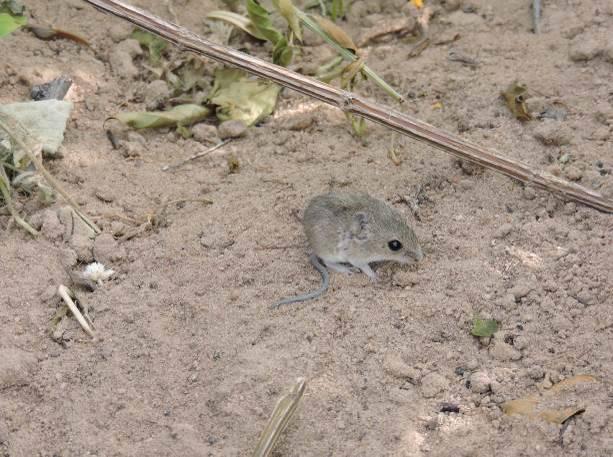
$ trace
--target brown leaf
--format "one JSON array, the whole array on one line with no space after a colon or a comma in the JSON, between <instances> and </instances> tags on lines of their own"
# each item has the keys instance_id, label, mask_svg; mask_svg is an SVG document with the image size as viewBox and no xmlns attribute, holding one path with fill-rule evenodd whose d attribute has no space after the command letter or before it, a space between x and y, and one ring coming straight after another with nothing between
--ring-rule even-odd
<instances>
[{"instance_id":1,"label":"brown leaf","mask_svg":"<svg viewBox=\"0 0 613 457\"><path fill-rule=\"evenodd\" d=\"M48 40L57 38L61 38L68 39L89 47L90 43L84 38L76 34L59 29L56 29L52 27L48 27L35 25L29 25L28 27L37 38L44 40Z\"/></svg>"},{"instance_id":2,"label":"brown leaf","mask_svg":"<svg viewBox=\"0 0 613 457\"><path fill-rule=\"evenodd\" d=\"M354 54L357 53L357 47L349 35L341 28L328 19L320 16L314 15L314 18L319 26L335 41L340 45L345 48L352 51Z\"/></svg>"}]
</instances>

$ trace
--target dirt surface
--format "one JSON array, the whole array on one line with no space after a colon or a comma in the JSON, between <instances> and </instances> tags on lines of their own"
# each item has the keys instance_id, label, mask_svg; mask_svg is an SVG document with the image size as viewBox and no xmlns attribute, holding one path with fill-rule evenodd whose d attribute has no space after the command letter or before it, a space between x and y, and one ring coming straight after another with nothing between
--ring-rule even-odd
<instances>
[{"instance_id":1,"label":"dirt surface","mask_svg":"<svg viewBox=\"0 0 613 457\"><path fill-rule=\"evenodd\" d=\"M113 53L125 47L131 27L76 0L52 2L25 1L32 17L89 38L92 50L66 40L43 42L24 30L1 40L0 103L28 100L31 85L68 73L75 82L67 98L75 103L61 159L46 161L49 169L105 231L93 244L66 235L56 212L64 203L43 207L33 199L19 197L19 207L43 232L35 240L0 215L0 456L249 456L276 401L299 376L308 381L303 403L276 450L278 456L605 456L613 454L613 269L612 216L557 199L496 174L458 163L444 153L397 136L399 167L389 160L390 132L372 124L364 141L355 138L341 112L286 90L273 117L212 154L167 173L160 168L211 146L166 130L123 135L121 149L113 149L104 132L103 120L121 110L146 109L155 77L143 67L143 56L134 57L135 72ZM416 38L398 38L365 46L370 65L409 98L403 109L432 124L613 197L613 4L608 0L544 1L541 36L532 33L529 0L451 1L443 3L425 2L436 10L430 24L432 43L419 56L408 58ZM411 221L426 253L420 266L381 265L377 284L364 275L332 275L329 293L317 301L271 310L267 306L280 298L316 287L320 279L308 263L307 248L298 217L311 196L333 189L366 191L387 201ZM117 273L94 292L79 295L90 308L99 341L91 342L74 320L52 338L49 322L61 303L55 293L59 284L70 284L65 268L76 270L95 257ZM597 378L568 388L555 406L585 409L561 425L502 412L502 403L531 394L548 400L554 385L581 373ZM411 13L403 1L355 1L342 26L356 36ZM518 122L510 113L499 95L516 78L529 88L528 109L565 117ZM203 16L223 2L174 0L178 23L206 36L212 33ZM155 228L121 240L165 203L182 199L207 199L212 202L171 203ZM474 316L498 319L501 328L493 338L475 338L469 333ZM315 68L327 53L317 40L309 37L302 67ZM265 58L266 48L239 35L230 42ZM139 1L134 3L170 20L166 2ZM363 83L357 91L390 104L380 90ZM476 60L476 66L448 59L450 52ZM228 172L228 157L239 160L239 172ZM459 412L440 412L446 402L459 407Z\"/></svg>"}]
</instances>

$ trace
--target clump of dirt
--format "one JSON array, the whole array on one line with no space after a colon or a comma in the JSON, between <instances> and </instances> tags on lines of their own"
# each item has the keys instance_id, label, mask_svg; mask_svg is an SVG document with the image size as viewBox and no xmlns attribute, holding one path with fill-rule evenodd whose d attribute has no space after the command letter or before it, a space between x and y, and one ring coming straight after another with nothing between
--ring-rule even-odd
<instances>
[{"instance_id":1,"label":"clump of dirt","mask_svg":"<svg viewBox=\"0 0 613 457\"><path fill-rule=\"evenodd\" d=\"M3 38L3 64L0 70L0 103L27 100L31 86L67 73L75 80L67 98L75 103L61 158L47 162L47 167L105 231L102 239L72 246L57 215L63 203L44 209L34 199L19 198L20 211L38 222L44 234L35 240L17 228L0 208L0 455L32 455L249 455L278 397L300 376L308 381L303 403L277 450L283 456L428 455L612 455L613 420L610 382L613 376L613 252L611 216L555 198L490 172L472 168L422 144L396 137L398 167L389 159L390 132L372 124L364 141L355 138L342 112L286 90L273 117L211 154L164 173L161 168L204 150L215 131L203 126L195 139L184 139L172 130L133 132L114 150L102 125L115 112L156 106L166 91L143 65L140 49L128 41L131 27L78 1L30 1L27 5L31 14L89 39L92 49L65 40L41 41L24 30ZM544 4L540 35L532 33L530 1L446 1L425 3L435 10L429 25L431 44L413 58L414 36L378 41L364 49L370 65L409 99L403 108L421 119L521 161L613 196L613 100L611 91L613 8L608 0ZM308 263L307 248L297 216L311 196L331 190L356 189L386 200L410 220L424 246L425 257L418 267L380 266L380 282L373 284L363 275L332 275L329 292L316 301L270 311L273 301L314 287L320 279ZM75 322L54 341L49 324L58 306L57 285L70 283L66 270L97 257L117 273L92 293L82 293L100 340L92 343ZM577 374L589 374L601 381L575 387L574 405L586 409L561 425L502 413L503 402L547 391L554 385ZM401 19L411 13L406 1L356 0L341 25L355 36L385 20ZM198 33L210 34L203 17L224 2L175 0L178 23ZM516 79L529 89L526 105L535 118L525 123L515 119L499 95ZM475 316L497 319L499 330L492 338L469 334ZM304 53L309 65L324 55L323 46L312 38ZM169 19L167 2L140 1L137 5ZM358 91L392 103L378 90L364 83ZM250 52L266 57L265 46L247 42ZM230 173L229 158L240 165Z\"/></svg>"}]
</instances>

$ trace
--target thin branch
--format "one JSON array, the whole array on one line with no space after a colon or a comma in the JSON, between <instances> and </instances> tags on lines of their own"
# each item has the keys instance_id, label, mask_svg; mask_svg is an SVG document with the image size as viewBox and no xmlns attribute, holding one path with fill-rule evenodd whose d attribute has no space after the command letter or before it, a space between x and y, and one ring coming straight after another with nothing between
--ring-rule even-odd
<instances>
[{"instance_id":1,"label":"thin branch","mask_svg":"<svg viewBox=\"0 0 613 457\"><path fill-rule=\"evenodd\" d=\"M107 13L113 14L169 41L182 49L244 70L337 107L347 113L355 114L388 127L405 135L427 143L460 158L499 172L514 179L532 184L569 200L576 201L605 212L613 213L613 201L606 199L599 193L557 177L543 171L534 170L529 166L488 150L389 107L367 100L352 93L335 88L327 84L225 46L211 42L185 29L118 0L84 0Z\"/></svg>"}]
</instances>

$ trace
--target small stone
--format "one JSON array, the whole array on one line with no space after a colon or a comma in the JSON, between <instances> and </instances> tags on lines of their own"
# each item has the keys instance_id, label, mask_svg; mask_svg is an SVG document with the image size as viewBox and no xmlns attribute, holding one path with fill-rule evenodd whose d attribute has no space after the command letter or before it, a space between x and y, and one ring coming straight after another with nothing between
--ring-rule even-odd
<instances>
[{"instance_id":1,"label":"small stone","mask_svg":"<svg viewBox=\"0 0 613 457\"><path fill-rule=\"evenodd\" d=\"M396 378L403 379L408 379L416 381L419 377L419 373L414 369L403 361L401 357L395 354L389 354L385 356L383 363L384 370L390 375Z\"/></svg>"},{"instance_id":2,"label":"small stone","mask_svg":"<svg viewBox=\"0 0 613 457\"><path fill-rule=\"evenodd\" d=\"M564 174L566 178L572 181L578 181L582 179L583 175L583 171L578 167L574 165L572 165L565 168L564 169Z\"/></svg>"},{"instance_id":3,"label":"small stone","mask_svg":"<svg viewBox=\"0 0 613 457\"><path fill-rule=\"evenodd\" d=\"M543 378L545 374L545 373L542 367L535 365L529 368L528 367L527 374L531 379L535 380L539 380Z\"/></svg>"},{"instance_id":4,"label":"small stone","mask_svg":"<svg viewBox=\"0 0 613 457\"><path fill-rule=\"evenodd\" d=\"M524 198L528 200L533 200L536 198L536 194L535 190L531 187L526 187L525 189L524 187L523 194Z\"/></svg>"},{"instance_id":5,"label":"small stone","mask_svg":"<svg viewBox=\"0 0 613 457\"><path fill-rule=\"evenodd\" d=\"M145 146L146 145L146 141L145 137L141 134L137 132L131 131L130 130L127 134L127 140L128 142L132 142L140 144L141 146Z\"/></svg>"},{"instance_id":6,"label":"small stone","mask_svg":"<svg viewBox=\"0 0 613 457\"><path fill-rule=\"evenodd\" d=\"M94 242L93 249L93 254L96 261L108 266L110 263L121 261L125 256L125 249L119 245L111 233L102 233L97 236Z\"/></svg>"},{"instance_id":7,"label":"small stone","mask_svg":"<svg viewBox=\"0 0 613 457\"><path fill-rule=\"evenodd\" d=\"M161 108L164 102L170 95L170 91L166 82L162 80L155 80L150 82L145 89L144 96L144 100L148 111L157 110Z\"/></svg>"},{"instance_id":8,"label":"small stone","mask_svg":"<svg viewBox=\"0 0 613 457\"><path fill-rule=\"evenodd\" d=\"M512 293L506 293L500 300L500 304L503 308L508 309L510 309L515 308L516 304L515 295Z\"/></svg>"},{"instance_id":9,"label":"small stone","mask_svg":"<svg viewBox=\"0 0 613 457\"><path fill-rule=\"evenodd\" d=\"M520 360L522 356L521 353L512 346L508 344L502 339L494 338L494 344L490 347L489 352L490 356L495 359L501 361L515 361Z\"/></svg>"},{"instance_id":10,"label":"small stone","mask_svg":"<svg viewBox=\"0 0 613 457\"><path fill-rule=\"evenodd\" d=\"M41 231L44 236L48 239L53 241L60 239L63 235L65 230L55 210L48 209L44 211L42 218L42 222Z\"/></svg>"},{"instance_id":11,"label":"small stone","mask_svg":"<svg viewBox=\"0 0 613 457\"><path fill-rule=\"evenodd\" d=\"M482 394L487 392L491 389L491 385L492 381L488 373L484 371L477 371L472 374L470 378L470 389L472 392Z\"/></svg>"},{"instance_id":12,"label":"small stone","mask_svg":"<svg viewBox=\"0 0 613 457\"><path fill-rule=\"evenodd\" d=\"M513 228L512 224L508 223L504 223L506 224L501 225L496 232L495 238L504 238L507 236L512 232Z\"/></svg>"},{"instance_id":13,"label":"small stone","mask_svg":"<svg viewBox=\"0 0 613 457\"><path fill-rule=\"evenodd\" d=\"M461 6L462 4L462 0L441 0L441 4L446 11L450 12L458 10Z\"/></svg>"},{"instance_id":14,"label":"small stone","mask_svg":"<svg viewBox=\"0 0 613 457\"><path fill-rule=\"evenodd\" d=\"M0 348L0 391L13 387L30 384L33 380L33 374L37 366L37 361L35 356L23 350L14 348Z\"/></svg>"},{"instance_id":15,"label":"small stone","mask_svg":"<svg viewBox=\"0 0 613 457\"><path fill-rule=\"evenodd\" d=\"M125 141L121 143L120 149L124 157L129 158L141 157L145 151L144 147L141 143L134 141Z\"/></svg>"},{"instance_id":16,"label":"small stone","mask_svg":"<svg viewBox=\"0 0 613 457\"><path fill-rule=\"evenodd\" d=\"M518 284L513 287L513 288L508 292L513 295L516 302L520 300L522 298L528 295L533 289L530 285L523 283L522 284Z\"/></svg>"},{"instance_id":17,"label":"small stone","mask_svg":"<svg viewBox=\"0 0 613 457\"><path fill-rule=\"evenodd\" d=\"M573 133L568 126L556 121L550 120L545 120L534 129L534 137L546 145L560 146L569 144L573 137Z\"/></svg>"},{"instance_id":18,"label":"small stone","mask_svg":"<svg viewBox=\"0 0 613 457\"><path fill-rule=\"evenodd\" d=\"M287 130L298 131L305 130L311 126L314 122L314 118L312 114L308 113L300 113L295 115L288 118L285 122L280 125Z\"/></svg>"},{"instance_id":19,"label":"small stone","mask_svg":"<svg viewBox=\"0 0 613 457\"><path fill-rule=\"evenodd\" d=\"M60 250L59 254L60 260L61 265L66 269L70 269L76 265L78 261L78 255L73 249L69 248L65 248Z\"/></svg>"},{"instance_id":20,"label":"small stone","mask_svg":"<svg viewBox=\"0 0 613 457\"><path fill-rule=\"evenodd\" d=\"M436 372L432 372L424 376L421 380L421 392L423 397L428 398L432 398L445 390L448 386L448 382L446 378Z\"/></svg>"},{"instance_id":21,"label":"small stone","mask_svg":"<svg viewBox=\"0 0 613 457\"><path fill-rule=\"evenodd\" d=\"M142 54L142 50L137 40L133 39L127 39L117 44L111 52L109 56L109 62L114 73L117 77L125 79L135 79L139 74L139 70L134 64L132 59L137 56Z\"/></svg>"},{"instance_id":22,"label":"small stone","mask_svg":"<svg viewBox=\"0 0 613 457\"><path fill-rule=\"evenodd\" d=\"M203 123L200 123L193 126L191 130L192 130L194 140L206 144L216 144L219 140L217 133L217 129L215 126Z\"/></svg>"},{"instance_id":23,"label":"small stone","mask_svg":"<svg viewBox=\"0 0 613 457\"><path fill-rule=\"evenodd\" d=\"M110 231L113 235L114 237L118 237L126 233L126 225L121 222L117 221L112 221L110 225Z\"/></svg>"},{"instance_id":24,"label":"small stone","mask_svg":"<svg viewBox=\"0 0 613 457\"><path fill-rule=\"evenodd\" d=\"M115 199L115 198L110 189L106 188L99 188L95 190L94 194L97 198L103 202L108 203L112 203Z\"/></svg>"},{"instance_id":25,"label":"small stone","mask_svg":"<svg viewBox=\"0 0 613 457\"><path fill-rule=\"evenodd\" d=\"M596 38L588 34L581 34L574 38L570 45L569 52L569 56L572 61L588 61L600 54L603 50L601 45Z\"/></svg>"},{"instance_id":26,"label":"small stone","mask_svg":"<svg viewBox=\"0 0 613 457\"><path fill-rule=\"evenodd\" d=\"M229 120L223 122L218 126L217 130L219 138L224 139L233 138L237 138L245 135L247 131L247 127L242 120Z\"/></svg>"},{"instance_id":27,"label":"small stone","mask_svg":"<svg viewBox=\"0 0 613 457\"><path fill-rule=\"evenodd\" d=\"M590 292L590 291L586 289L582 289L576 296L577 301L586 306L595 304L595 300L594 296Z\"/></svg>"},{"instance_id":28,"label":"small stone","mask_svg":"<svg viewBox=\"0 0 613 457\"><path fill-rule=\"evenodd\" d=\"M393 275L392 280L393 285L405 288L413 287L419 283L419 278L417 273L412 271L397 270Z\"/></svg>"},{"instance_id":29,"label":"small stone","mask_svg":"<svg viewBox=\"0 0 613 457\"><path fill-rule=\"evenodd\" d=\"M113 25L109 28L108 33L111 38L114 42L118 43L129 38L131 33L131 29L127 24L116 21L112 21Z\"/></svg>"},{"instance_id":30,"label":"small stone","mask_svg":"<svg viewBox=\"0 0 613 457\"><path fill-rule=\"evenodd\" d=\"M93 245L93 240L87 236L80 234L74 234L69 241L69 246L75 251L80 262L89 263L94 260L92 249Z\"/></svg>"}]
</instances>

